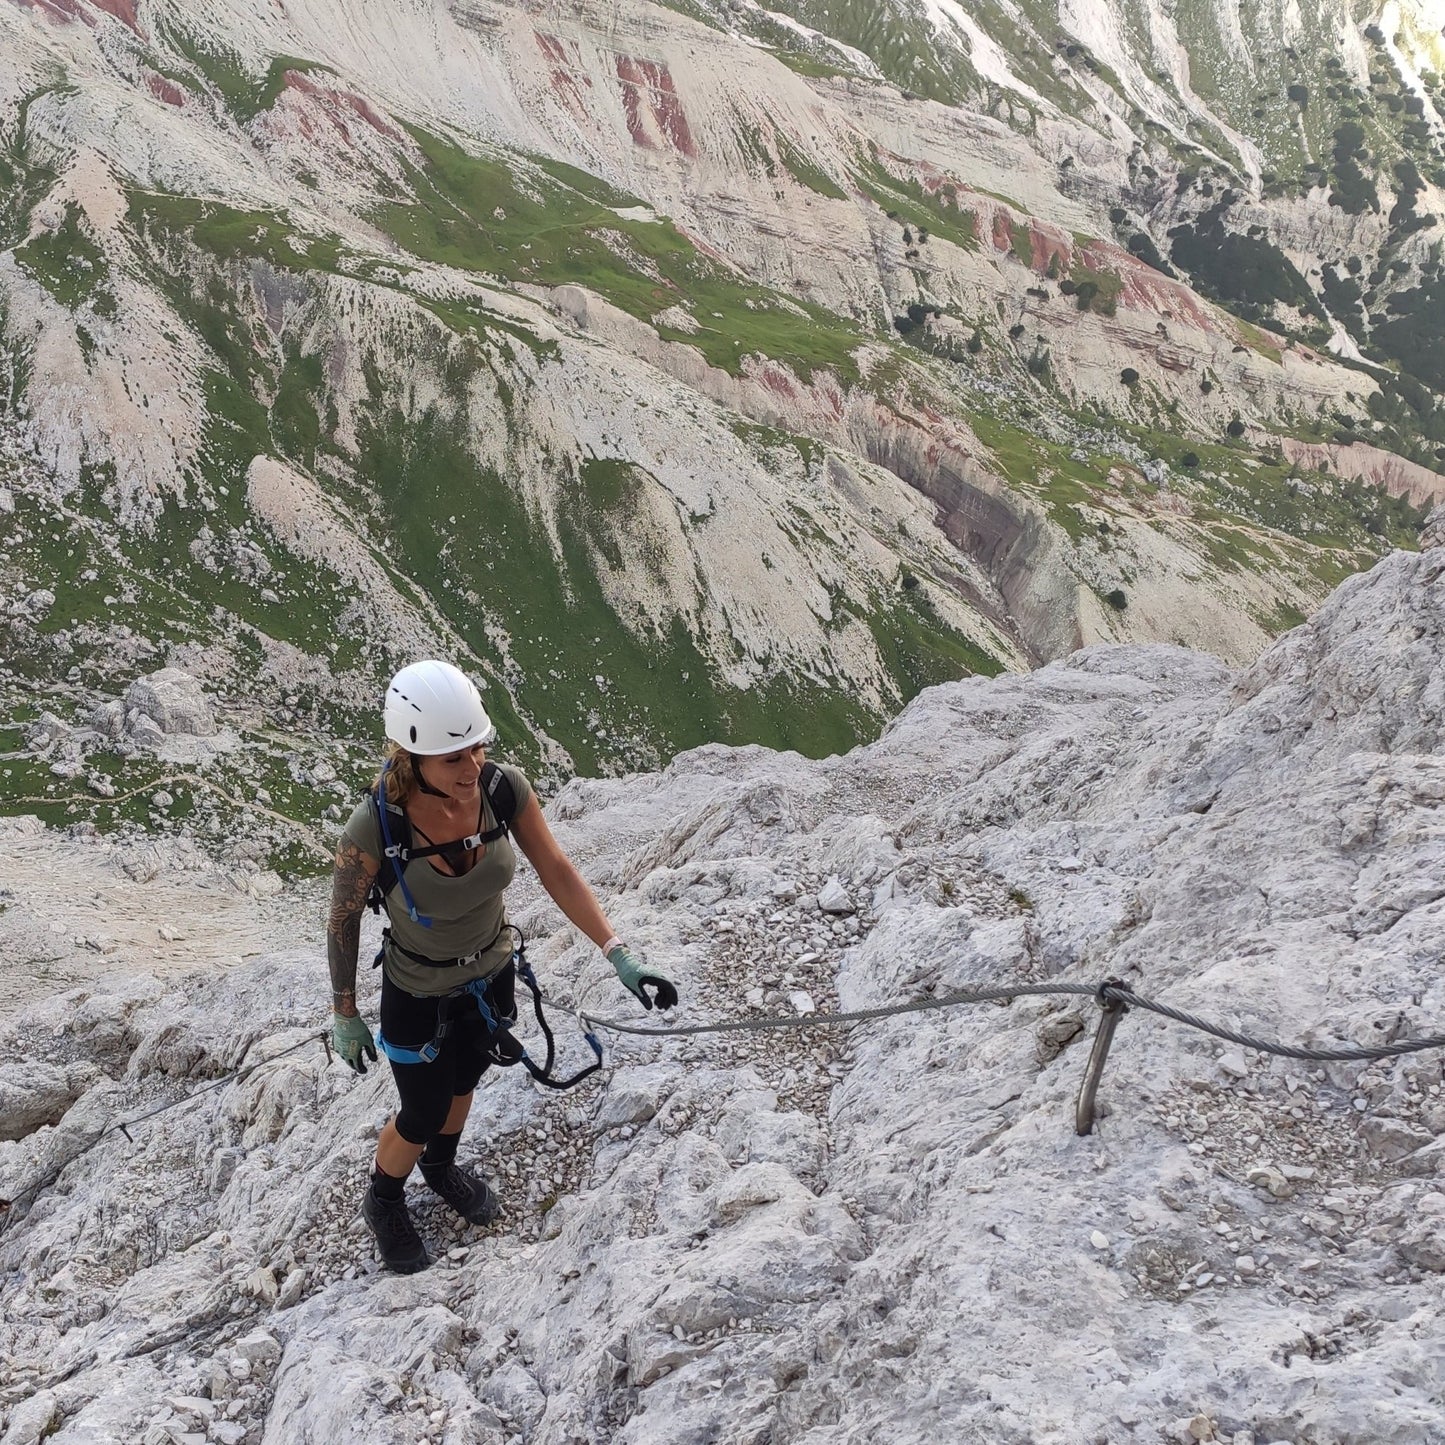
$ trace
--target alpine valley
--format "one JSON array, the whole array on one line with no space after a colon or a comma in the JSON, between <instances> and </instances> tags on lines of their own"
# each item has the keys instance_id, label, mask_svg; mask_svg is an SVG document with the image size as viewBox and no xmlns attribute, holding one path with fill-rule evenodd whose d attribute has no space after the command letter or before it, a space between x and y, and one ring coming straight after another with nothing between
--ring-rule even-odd
<instances>
[{"instance_id":1,"label":"alpine valley","mask_svg":"<svg viewBox=\"0 0 1445 1445\"><path fill-rule=\"evenodd\" d=\"M1346 576L1415 538L1445 488L1440 216L1445 210L1445 44L1439 3L976 0L820 0L493 4L486 0L5 0L0 7L0 544L5 550L5 806L53 821L190 831L293 869L318 853L316 821L352 794L371 754L375 700L393 667L427 652L459 659L480 675L509 752L545 780L658 766L680 748L721 739L827 754L862 742L927 683L1038 665L1093 640L1173 641L1246 663ZM137 739L131 687L162 667L181 667L219 702L213 741L186 753Z\"/></svg>"}]
</instances>

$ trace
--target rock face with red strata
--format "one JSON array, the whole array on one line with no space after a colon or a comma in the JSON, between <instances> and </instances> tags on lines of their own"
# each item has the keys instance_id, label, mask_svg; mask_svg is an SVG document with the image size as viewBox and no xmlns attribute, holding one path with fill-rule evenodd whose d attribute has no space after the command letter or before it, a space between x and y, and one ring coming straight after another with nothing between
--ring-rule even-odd
<instances>
[{"instance_id":1,"label":"rock face with red strata","mask_svg":"<svg viewBox=\"0 0 1445 1445\"><path fill-rule=\"evenodd\" d=\"M167 78L156 74L149 74L145 82L150 93L165 104L178 108L184 106L185 94L184 88Z\"/></svg>"},{"instance_id":2,"label":"rock face with red strata","mask_svg":"<svg viewBox=\"0 0 1445 1445\"><path fill-rule=\"evenodd\" d=\"M616 75L621 86L629 133L636 144L652 149L668 144L684 156L695 159L698 154L684 110L668 66L654 61L619 54L616 59Z\"/></svg>"},{"instance_id":3,"label":"rock face with red strata","mask_svg":"<svg viewBox=\"0 0 1445 1445\"><path fill-rule=\"evenodd\" d=\"M1381 488L1391 495L1405 497L1417 506L1430 507L1445 501L1445 474L1363 442L1339 443L1311 443L1285 437L1281 444L1286 459L1305 468L1322 469Z\"/></svg>"}]
</instances>

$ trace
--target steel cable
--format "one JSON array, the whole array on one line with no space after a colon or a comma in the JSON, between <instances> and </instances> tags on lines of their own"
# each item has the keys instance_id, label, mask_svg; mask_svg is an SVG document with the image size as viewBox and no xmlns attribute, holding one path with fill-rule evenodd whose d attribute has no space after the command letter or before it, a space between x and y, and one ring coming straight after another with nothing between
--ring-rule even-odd
<instances>
[{"instance_id":1,"label":"steel cable","mask_svg":"<svg viewBox=\"0 0 1445 1445\"><path fill-rule=\"evenodd\" d=\"M731 1020L702 1025L646 1027L573 1010L591 1026L626 1035L666 1037L764 1029L820 1027L851 1024L895 1015L941 1009L964 1004L1005 1000L1028 995L1088 995L1103 1003L1112 1000L1158 1014L1227 1041L1262 1052L1309 1061L1361 1061L1392 1057L1433 1048L1445 1048L1445 1034L1377 1046L1336 1049L1315 1049L1277 1043L1216 1025L1191 1014L1139 995L1126 985L1111 981L1100 984L1024 984L955 992L933 998L862 1010ZM567 1007L548 998L553 1007Z\"/></svg>"},{"instance_id":2,"label":"steel cable","mask_svg":"<svg viewBox=\"0 0 1445 1445\"><path fill-rule=\"evenodd\" d=\"M547 998L546 1004L572 1012L586 1026L635 1037L692 1037L730 1032L846 1026L884 1018L988 1002L1001 1002L1027 996L1090 996L1103 1005L1112 1002L1149 1011L1228 1042L1263 1053L1310 1062L1360 1062L1395 1057L1445 1046L1444 1034L1367 1047L1320 1049L1278 1043L1217 1025L1188 1012L1144 997L1114 979L1096 985L1064 983L1040 984L1025 983L957 991L935 997L859 1010L730 1020L695 1025L645 1026L594 1015ZM135 1116L106 1125L83 1152L89 1152L109 1134L120 1131L129 1139L129 1127L181 1106L319 1041L332 1055L325 1031L211 1082L182 1097ZM0 1200L0 1234L10 1222L14 1205L54 1184L73 1160L68 1160L48 1177L21 1190L13 1200Z\"/></svg>"}]
</instances>

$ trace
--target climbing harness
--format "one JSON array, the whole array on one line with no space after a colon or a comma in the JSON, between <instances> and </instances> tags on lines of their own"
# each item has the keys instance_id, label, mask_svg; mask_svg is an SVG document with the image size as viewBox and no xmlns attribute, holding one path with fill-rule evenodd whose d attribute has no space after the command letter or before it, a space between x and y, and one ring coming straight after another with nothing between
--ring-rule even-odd
<instances>
[{"instance_id":1,"label":"climbing harness","mask_svg":"<svg viewBox=\"0 0 1445 1445\"><path fill-rule=\"evenodd\" d=\"M539 1066L511 1031L517 1016L499 1015L487 998L492 977L472 980L439 997L436 1029L432 1039L418 1048L408 1048L387 1040L379 1030L375 1041L391 1062L404 1065L431 1064L440 1054L455 1017L450 1006L451 1001L469 997L474 1000L487 1030L486 1052L491 1063L506 1068L521 1063L538 1085L558 1091L570 1089L604 1067L604 1050L594 1031L589 1029L578 1012L579 1027L595 1056L594 1062L566 1079L556 1079L552 1072L555 1060L555 1038L544 1012L542 990L526 958L526 940L520 929L508 923L502 931L511 930L516 939L510 962L516 974L532 993L534 1013L546 1043L545 1061Z\"/></svg>"}]
</instances>

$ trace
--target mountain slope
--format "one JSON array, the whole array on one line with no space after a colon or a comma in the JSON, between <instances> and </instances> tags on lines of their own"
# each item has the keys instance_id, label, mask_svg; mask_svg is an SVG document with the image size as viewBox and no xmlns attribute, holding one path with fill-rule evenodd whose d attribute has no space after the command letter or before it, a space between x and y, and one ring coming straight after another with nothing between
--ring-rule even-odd
<instances>
[{"instance_id":1,"label":"mountain slope","mask_svg":"<svg viewBox=\"0 0 1445 1445\"><path fill-rule=\"evenodd\" d=\"M564 14L486 4L94 5L0 13L6 177L0 283L16 506L0 523L17 582L8 701L18 730L46 706L75 723L134 677L135 632L157 661L180 656L251 726L244 698L304 752L363 733L380 680L419 649L457 654L479 670L521 760L551 775L657 764L677 747L722 736L824 752L849 745L929 681L1053 658L1094 637L1163 637L1243 659L1387 545L1407 543L1441 481L1428 467L1429 387L1335 362L1312 345L1310 297L1269 276L1241 301L1220 277L1261 274L1243 219L1295 226L1291 255L1318 240L1322 209L1351 236L1371 222L1310 198L1285 204L1227 147L1151 130L1049 25L964 17L947 5L856 33L846 12L579 7ZM901 94L883 40L918 34L957 84L956 107ZM1426 275L1424 226L1402 239L1384 307ZM986 115L1006 61L1040 99ZM1165 249L1190 255L1197 290L1164 272L1139 216ZM1200 295L1203 290L1273 326L1286 312L1300 339L1270 334ZM24 601L37 589L57 594L41 618Z\"/></svg>"}]
</instances>

